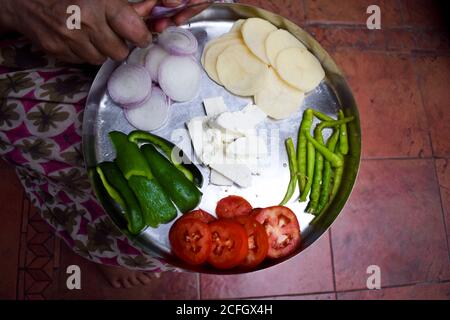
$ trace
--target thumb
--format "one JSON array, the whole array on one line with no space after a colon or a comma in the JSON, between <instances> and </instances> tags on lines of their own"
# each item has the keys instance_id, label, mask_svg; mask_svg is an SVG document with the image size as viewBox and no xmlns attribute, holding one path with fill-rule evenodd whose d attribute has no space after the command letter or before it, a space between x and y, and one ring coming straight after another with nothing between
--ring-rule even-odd
<instances>
[{"instance_id":1,"label":"thumb","mask_svg":"<svg viewBox=\"0 0 450 320\"><path fill-rule=\"evenodd\" d=\"M156 4L157 2L157 0L144 0L144 1L137 3L133 3L132 6L135 11L140 17L144 17L149 15Z\"/></svg>"}]
</instances>

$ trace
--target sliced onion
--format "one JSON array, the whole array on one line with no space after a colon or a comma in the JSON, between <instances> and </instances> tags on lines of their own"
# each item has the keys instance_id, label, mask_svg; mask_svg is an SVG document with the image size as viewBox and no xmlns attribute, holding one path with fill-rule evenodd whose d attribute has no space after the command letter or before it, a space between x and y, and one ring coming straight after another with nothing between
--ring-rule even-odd
<instances>
[{"instance_id":1,"label":"sliced onion","mask_svg":"<svg viewBox=\"0 0 450 320\"><path fill-rule=\"evenodd\" d=\"M143 66L145 63L146 57L150 49L153 45L154 44L152 44L145 48L135 48L129 55L127 59L127 64L134 64Z\"/></svg>"},{"instance_id":2,"label":"sliced onion","mask_svg":"<svg viewBox=\"0 0 450 320\"><path fill-rule=\"evenodd\" d=\"M140 106L136 108L130 109L125 110L125 115L130 124L140 130L148 131L152 131L156 130L160 128L167 122L169 114L169 107L168 98L161 89L155 87L150 98L144 103Z\"/></svg>"},{"instance_id":3,"label":"sliced onion","mask_svg":"<svg viewBox=\"0 0 450 320\"><path fill-rule=\"evenodd\" d=\"M173 55L184 56L192 55L197 52L198 46L198 42L194 35L189 31L185 29L178 27L170 27L163 31L159 37L158 42L167 52Z\"/></svg>"},{"instance_id":4,"label":"sliced onion","mask_svg":"<svg viewBox=\"0 0 450 320\"><path fill-rule=\"evenodd\" d=\"M108 82L107 86L109 94L115 102L125 107L141 103L151 94L152 88L151 78L149 73L145 67L131 64L123 64L116 69L112 74Z\"/></svg>"},{"instance_id":5,"label":"sliced onion","mask_svg":"<svg viewBox=\"0 0 450 320\"><path fill-rule=\"evenodd\" d=\"M158 76L159 80L159 84L168 97L175 101L182 102L190 101L196 97L200 88L201 71L200 67L192 56L181 57L179 56L169 56L163 60L160 66Z\"/></svg>"},{"instance_id":6,"label":"sliced onion","mask_svg":"<svg viewBox=\"0 0 450 320\"><path fill-rule=\"evenodd\" d=\"M149 49L147 56L145 58L145 66L149 72L151 77L153 81L158 82L158 73L159 67L162 61L169 55L162 47L158 45L154 45L153 47Z\"/></svg>"}]
</instances>

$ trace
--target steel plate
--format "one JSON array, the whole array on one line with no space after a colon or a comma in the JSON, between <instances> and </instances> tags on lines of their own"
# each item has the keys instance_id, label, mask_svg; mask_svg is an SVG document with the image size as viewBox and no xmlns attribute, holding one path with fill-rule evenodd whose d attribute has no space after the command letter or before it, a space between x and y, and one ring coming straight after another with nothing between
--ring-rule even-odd
<instances>
[{"instance_id":1,"label":"steel plate","mask_svg":"<svg viewBox=\"0 0 450 320\"><path fill-rule=\"evenodd\" d=\"M357 107L351 92L339 69L325 50L311 36L298 26L279 15L251 6L236 4L214 4L191 20L185 27L192 31L199 41L198 57L208 41L228 32L233 22L240 18L259 17L266 19L278 27L288 30L305 44L321 62L326 72L326 79L312 92L308 94L298 114L284 121L268 120L259 130L267 139L271 156L270 161L265 162L261 174L253 177L252 187L247 189L236 187L219 187L208 184L209 170L205 167L201 167L205 182L202 190L204 194L201 204L201 208L213 213L218 200L227 195L234 194L243 196L255 207L264 207L278 204L283 197L289 180L289 172L284 142L286 138L292 137L296 140L302 113L309 106L336 118L338 108L343 108L346 116L354 116L357 120L349 125L350 154L346 157L343 182L336 198L324 213L317 218L303 212L307 204L292 200L288 205L296 214L301 226L302 246L290 256L279 260L267 261L257 268L263 269L280 263L298 254L314 243L330 226L342 209L350 194L356 179L359 167L361 148L360 124ZM87 167L89 171L100 162L114 159L115 154L107 135L110 131L117 130L127 133L135 129L125 119L122 109L113 102L106 93L106 84L109 77L118 64L108 60L101 68L91 88L84 115L83 132L83 149ZM164 127L154 133L173 141L193 159L191 146L185 124L191 117L204 115L202 100L208 97L223 96L227 105L233 110L239 110L251 100L234 96L216 84L203 72L200 95L190 103L176 103L171 106L169 121ZM244 272L239 270L233 270L224 272L213 269L207 266L195 268L186 265L171 254L168 239L169 224L156 229L149 228L140 235L133 237L128 234L119 212L109 203L102 203L105 209L119 227L127 234L131 241L148 253L162 257L175 266L188 270L218 274Z\"/></svg>"}]
</instances>

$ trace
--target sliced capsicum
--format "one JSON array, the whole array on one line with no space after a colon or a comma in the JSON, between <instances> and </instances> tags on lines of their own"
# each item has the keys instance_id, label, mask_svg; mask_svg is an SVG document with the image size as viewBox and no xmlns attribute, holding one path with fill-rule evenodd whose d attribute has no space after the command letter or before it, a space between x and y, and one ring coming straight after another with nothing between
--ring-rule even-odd
<instances>
[{"instance_id":1,"label":"sliced capsicum","mask_svg":"<svg viewBox=\"0 0 450 320\"><path fill-rule=\"evenodd\" d=\"M190 161L187 163L180 163L175 155L179 155L180 158L185 158L183 151L171 142L163 138L145 131L138 130L131 132L128 136L128 140L136 144L144 142L147 142L152 144L163 152L173 165L186 176L186 178L193 182L200 188L202 187L203 183L203 176L200 170Z\"/></svg>"},{"instance_id":2,"label":"sliced capsicum","mask_svg":"<svg viewBox=\"0 0 450 320\"><path fill-rule=\"evenodd\" d=\"M128 183L115 163L111 162L103 162L97 166L97 172L101 179L105 188L113 199L124 209L128 224L128 229L133 235L137 234L143 230L145 226L145 224L138 200L129 186Z\"/></svg>"},{"instance_id":3,"label":"sliced capsicum","mask_svg":"<svg viewBox=\"0 0 450 320\"><path fill-rule=\"evenodd\" d=\"M159 224L168 222L175 218L177 214L177 209L156 179L155 179L148 163L136 144L128 140L128 136L119 132L111 132L110 137L116 150L116 158L115 162L125 177L129 186L138 200L146 225L156 228Z\"/></svg>"},{"instance_id":4,"label":"sliced capsicum","mask_svg":"<svg viewBox=\"0 0 450 320\"><path fill-rule=\"evenodd\" d=\"M141 147L141 150L147 160L153 174L156 179L162 187L165 192L175 204L181 212L185 213L192 210L197 207L201 200L202 194L195 184L186 178L186 176L181 172L164 156L158 152L152 144L146 144Z\"/></svg>"},{"instance_id":5,"label":"sliced capsicum","mask_svg":"<svg viewBox=\"0 0 450 320\"><path fill-rule=\"evenodd\" d=\"M158 227L160 223L164 224L169 222L176 218L177 214L177 210L171 200L164 192L162 188L156 180L140 176L132 176L129 180L129 185L138 199L142 211L144 215L145 223L154 228Z\"/></svg>"},{"instance_id":6,"label":"sliced capsicum","mask_svg":"<svg viewBox=\"0 0 450 320\"><path fill-rule=\"evenodd\" d=\"M109 133L110 138L115 148L116 152L116 162L118 166L127 180L132 176L143 176L149 179L153 179L153 176L145 158L141 153L138 146L128 140L128 136L121 132L114 131Z\"/></svg>"}]
</instances>

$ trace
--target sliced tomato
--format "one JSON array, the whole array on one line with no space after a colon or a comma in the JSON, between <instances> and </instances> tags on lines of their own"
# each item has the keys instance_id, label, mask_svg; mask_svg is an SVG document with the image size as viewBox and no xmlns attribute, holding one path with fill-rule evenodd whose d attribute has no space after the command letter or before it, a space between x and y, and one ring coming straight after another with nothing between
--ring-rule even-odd
<instances>
[{"instance_id":1,"label":"sliced tomato","mask_svg":"<svg viewBox=\"0 0 450 320\"><path fill-rule=\"evenodd\" d=\"M264 209L261 208L256 208L252 209L252 210L250 215L254 217L262 210Z\"/></svg>"},{"instance_id":2,"label":"sliced tomato","mask_svg":"<svg viewBox=\"0 0 450 320\"><path fill-rule=\"evenodd\" d=\"M222 219L213 222L209 224L212 237L212 246L208 261L211 265L218 269L230 269L237 266L246 258L248 251L248 239L246 231L238 222L226 219Z\"/></svg>"},{"instance_id":3,"label":"sliced tomato","mask_svg":"<svg viewBox=\"0 0 450 320\"><path fill-rule=\"evenodd\" d=\"M216 220L216 218L207 212L201 209L199 209L187 213L183 215L180 219L192 218L197 219L205 223L209 223Z\"/></svg>"},{"instance_id":4,"label":"sliced tomato","mask_svg":"<svg viewBox=\"0 0 450 320\"><path fill-rule=\"evenodd\" d=\"M269 249L268 237L266 233L265 228L254 218L250 216L241 216L234 219L243 226L247 234L248 244L248 253L245 259L240 266L247 269L253 268L260 264L266 257Z\"/></svg>"},{"instance_id":5,"label":"sliced tomato","mask_svg":"<svg viewBox=\"0 0 450 320\"><path fill-rule=\"evenodd\" d=\"M191 265L200 265L207 261L208 258L211 251L212 241L211 232L208 225L198 219L188 218L177 220L171 228L169 234L169 239L172 249L176 256Z\"/></svg>"},{"instance_id":6,"label":"sliced tomato","mask_svg":"<svg viewBox=\"0 0 450 320\"><path fill-rule=\"evenodd\" d=\"M276 206L263 209L255 216L256 220L264 226L269 239L269 245L268 258L280 258L288 255L294 251L300 244L300 229L298 221L294 213L289 208L281 206Z\"/></svg>"},{"instance_id":7,"label":"sliced tomato","mask_svg":"<svg viewBox=\"0 0 450 320\"><path fill-rule=\"evenodd\" d=\"M248 201L243 198L239 196L232 195L227 197L220 200L217 205L216 209L216 213L219 218L233 218L238 216L249 215L252 211L252 206Z\"/></svg>"}]
</instances>

